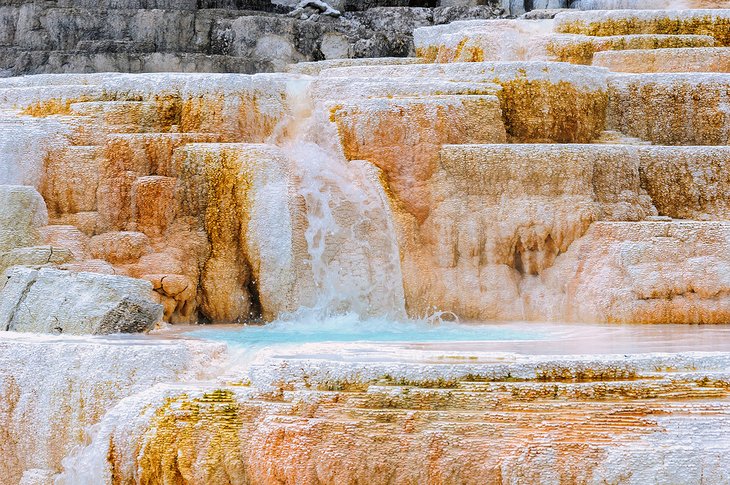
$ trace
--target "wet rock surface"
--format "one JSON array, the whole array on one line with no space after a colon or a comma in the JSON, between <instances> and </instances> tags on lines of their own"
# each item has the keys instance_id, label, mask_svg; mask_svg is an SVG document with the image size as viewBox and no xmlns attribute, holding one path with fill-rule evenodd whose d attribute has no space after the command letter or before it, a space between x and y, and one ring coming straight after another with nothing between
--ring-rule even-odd
<instances>
[{"instance_id":1,"label":"wet rock surface","mask_svg":"<svg viewBox=\"0 0 730 485\"><path fill-rule=\"evenodd\" d=\"M727 325L730 321L730 202L726 57L729 11L558 12L554 19L443 22L494 11L490 5L396 5L397 1L269 6L231 1L114 0L89 18L92 2L2 2L3 44L20 58L38 55L20 69L83 70L130 69L216 69L287 70L287 74L74 74L0 79L0 183L0 199L0 330L0 374L0 482L73 484L388 483L611 483L620 484L729 483L730 377ZM508 1L502 9L564 8L567 2ZM334 59L351 56L411 53L411 28L418 58ZM197 330L189 339L182 323L246 323ZM633 1L583 1L580 8L610 4L630 8ZM153 336L105 335L146 332L162 320ZM290 61L330 59L287 66Z\"/></svg>"},{"instance_id":2,"label":"wet rock surface","mask_svg":"<svg viewBox=\"0 0 730 485\"><path fill-rule=\"evenodd\" d=\"M134 470L142 479L186 480L195 484L259 482L268 483L272 476L287 483L395 482L427 482L435 476L449 483L498 483L506 476L517 482L572 481L634 483L621 477L630 476L647 483L686 482L699 474L722 481L728 476L727 464L721 458L728 448L722 434L728 431L727 353L709 353L574 355L555 356L481 352L477 343L466 352L434 344L418 348L396 344L341 344L302 345L284 355L273 354L252 363L244 379L250 386L218 384L199 387L181 385L154 388L118 405L108 414L93 446L69 462L60 483L72 483L93 477L127 476ZM107 466L100 475L89 475L88 463ZM93 449L108 458L94 461ZM711 447L698 446L699 441L714 443ZM142 411L151 404L156 413Z\"/></svg>"},{"instance_id":3,"label":"wet rock surface","mask_svg":"<svg viewBox=\"0 0 730 485\"><path fill-rule=\"evenodd\" d=\"M84 339L80 337L3 333L0 345L0 400L9 411L0 416L0 449L6 459L0 466L0 474L4 483L26 483L32 485L52 483L65 457L88 438L86 429L100 420L107 410L123 399L161 383L209 378L211 369L223 358L223 345L200 342L170 342L114 337Z\"/></svg>"},{"instance_id":4,"label":"wet rock surface","mask_svg":"<svg viewBox=\"0 0 730 485\"><path fill-rule=\"evenodd\" d=\"M410 315L428 314L434 309L453 312L462 318L693 323L722 323L727 316L728 286L716 271L725 267L728 208L725 146L679 146L725 142L727 119L709 114L721 108L727 74L613 74L603 68L542 61L429 63L419 58L330 61L293 65L291 74L234 75L110 75L37 76L1 82L5 98L28 107L17 118L54 120L66 126L67 142L46 144L40 188L49 209L49 226L36 229L51 247L68 248L78 261L57 262L64 269L124 275L149 281L169 323L274 320L280 315L317 302L318 289L332 284L346 292L356 288L364 314L388 313L400 297ZM316 127L306 135L340 146L346 161L319 151L291 152L290 142L303 125ZM664 260L660 251L684 240L686 255L676 260ZM386 279L381 271L397 249L401 266ZM676 271L684 278L675 286L650 274ZM648 243L658 237L647 228L673 233L666 246ZM317 233L328 219L347 234ZM615 263L611 258L623 248L631 248L632 259ZM583 269L587 257L602 269L593 277ZM311 179L311 174L335 170L339 171L328 180ZM388 230L377 233L368 229L375 220ZM311 268L318 258L332 270ZM357 200L368 201L359 216ZM323 236L331 244L317 247ZM297 72L316 76L302 80Z\"/></svg>"}]
</instances>

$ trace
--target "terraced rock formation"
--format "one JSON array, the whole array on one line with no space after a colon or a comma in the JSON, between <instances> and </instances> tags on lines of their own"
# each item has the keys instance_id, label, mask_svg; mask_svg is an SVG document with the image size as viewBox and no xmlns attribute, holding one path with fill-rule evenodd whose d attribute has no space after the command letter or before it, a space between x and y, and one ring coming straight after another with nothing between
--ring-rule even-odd
<instances>
[{"instance_id":1,"label":"terraced rock formation","mask_svg":"<svg viewBox=\"0 0 730 485\"><path fill-rule=\"evenodd\" d=\"M414 33L416 53L430 61L447 62L545 60L591 65L594 54L606 51L643 50L666 48L726 46L730 35L728 24L729 10L650 10L644 11L622 10L588 11L564 11L556 14L554 20L516 20L458 22L431 28L419 28Z\"/></svg>"},{"instance_id":2,"label":"terraced rock formation","mask_svg":"<svg viewBox=\"0 0 730 485\"><path fill-rule=\"evenodd\" d=\"M203 1L131 0L73 1L65 0L1 0L0 5L0 76L49 73L146 72L214 72L251 73L281 71L290 63L345 58L402 57L414 55L413 29L464 20L514 17L530 12L534 18L550 18L569 7L576 9L723 8L723 1L701 0L684 1L660 0L633 2L626 0L588 0L571 2L566 0L331 0L336 15L314 2L302 8L293 0L209 0ZM645 48L707 45L707 38L630 38L606 38L579 46L570 41L567 48L558 37L551 48L560 60L573 56L586 56L589 63L592 51L620 48ZM503 49L515 39L500 40Z\"/></svg>"},{"instance_id":3,"label":"terraced rock formation","mask_svg":"<svg viewBox=\"0 0 730 485\"><path fill-rule=\"evenodd\" d=\"M136 296L163 314L155 335L146 337L51 337L3 332L0 336L0 451L0 482L31 484L184 483L723 483L730 481L727 454L729 369L726 326L730 321L730 116L727 111L730 73L724 71L730 10L595 12L559 12L553 21L478 20L416 30L417 59L341 59L292 65L285 74L52 74L0 79L0 322L13 308L8 329L58 332L85 333L97 327L66 309L99 309L108 292L62 282L126 280ZM240 332L182 335L184 323L272 323ZM334 340L358 340L369 327L405 343L304 344L322 329ZM42 275L57 281L48 306L33 285L16 285L18 275ZM477 322L520 321L519 327L471 327L443 321L451 318ZM407 342L409 335L425 332L440 343ZM429 316L440 328L407 321ZM576 322L595 322L581 335ZM107 329L121 320L102 316ZM572 324L545 327L544 320Z\"/></svg>"},{"instance_id":4,"label":"terraced rock formation","mask_svg":"<svg viewBox=\"0 0 730 485\"><path fill-rule=\"evenodd\" d=\"M89 447L66 461L59 483L111 483L112 476L134 483L294 483L542 483L691 483L699 477L721 484L730 477L725 455L728 450L728 357L726 353L628 354L554 356L487 352L474 343L471 349L454 350L442 345L411 346L394 344L339 344L301 346L282 350L253 363L246 375L232 374L216 384L159 386L122 401L108 413Z\"/></svg>"},{"instance_id":5,"label":"terraced rock formation","mask_svg":"<svg viewBox=\"0 0 730 485\"><path fill-rule=\"evenodd\" d=\"M614 74L602 68L541 61L431 63L421 61L338 61L293 66L291 75L66 75L8 79L0 84L7 115L3 128L16 148L3 154L7 182L35 184L47 205L50 224L41 230L47 244L73 252L76 262L64 261L61 268L119 274L149 280L165 310L164 319L170 322L272 320L302 306L322 306L372 315L427 315L435 309L471 319L705 323L727 322L730 309L728 286L728 149L730 122L723 109L730 73ZM729 11L699 10L667 14L673 25L697 25L723 42ZM556 30L584 29L613 35L614 14L562 13L555 20ZM641 37L657 31L660 13L638 13L635 28L621 33ZM466 39L487 20L447 26ZM528 21L493 21L494 32L507 31ZM636 247L630 258L605 258L629 244ZM616 52L617 56L652 55L653 50ZM428 39L444 31L435 26L416 39ZM668 243L654 242L661 232Z\"/></svg>"}]
</instances>

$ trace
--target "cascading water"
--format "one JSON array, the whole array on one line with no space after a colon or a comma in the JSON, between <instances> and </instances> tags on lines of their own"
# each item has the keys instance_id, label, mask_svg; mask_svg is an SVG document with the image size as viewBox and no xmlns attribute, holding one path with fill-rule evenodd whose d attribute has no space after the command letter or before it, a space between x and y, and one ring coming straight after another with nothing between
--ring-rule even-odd
<instances>
[{"instance_id":1,"label":"cascading water","mask_svg":"<svg viewBox=\"0 0 730 485\"><path fill-rule=\"evenodd\" d=\"M265 349L273 345L284 347L302 341L325 341L374 339L393 328L393 321L402 321L404 326L391 336L390 340L404 340L426 330L421 339L428 341L439 337L418 322L406 322L405 302L399 253L392 213L376 168L365 161L347 161L342 152L335 126L328 119L325 108L310 97L310 79L290 81L287 93L291 113L276 128L269 142L280 146L290 161L299 194L305 202L307 225L305 236L313 286L313 299L295 312L279 316L279 320L262 327L249 327L242 330L201 330L192 335L229 344L229 368L217 381L241 379L248 365ZM111 441L130 443L126 456L135 456L131 448L167 395L165 386L157 386L148 392L135 395L121 401L96 425L89 429L86 446L78 448L63 461L64 472L55 478L56 485L94 484L107 482L111 476L108 459ZM517 333L507 331L496 336L501 339L522 338ZM454 331L469 340L476 334L463 334L459 327L441 335L454 335ZM129 467L127 473L134 476L133 464L125 462L118 466Z\"/></svg>"},{"instance_id":2,"label":"cascading water","mask_svg":"<svg viewBox=\"0 0 730 485\"><path fill-rule=\"evenodd\" d=\"M184 388L203 390L222 382L235 382L246 378L249 366L275 349L281 352L308 342L425 342L495 340L528 340L541 337L537 334L492 327L471 327L452 322L443 322L439 313L428 321L407 320L398 245L391 207L375 167L366 161L347 161L343 154L335 124L330 121L324 103L310 96L311 79L305 78L289 82L287 92L289 115L279 123L268 143L279 146L288 158L298 194L306 207L305 237L313 287L312 298L297 311L279 316L277 320L264 326L204 329L193 332L191 336L228 344L229 364L216 380L198 384L186 383ZM95 484L109 482L114 471L110 467L110 454L115 453L115 467L125 476L137 476L137 449L148 445L143 437L152 424L156 411L181 392L179 387L159 385L124 399L111 409L99 423L89 429L86 445L78 448L63 460L63 472L55 478L56 485Z\"/></svg>"},{"instance_id":3,"label":"cascading water","mask_svg":"<svg viewBox=\"0 0 730 485\"><path fill-rule=\"evenodd\" d=\"M730 362L721 333L698 334L694 326L669 339L666 329L568 328L532 325L471 325L443 321L441 312L424 321L406 318L404 280L411 314L446 308L477 321L533 316L608 321L727 321L727 225L720 168L730 156L724 146L684 146L679 135L664 146L637 146L644 121L667 127L670 111L636 115L635 106L677 104L659 88L693 78L694 112L714 113L723 106L708 89L728 84L720 75L649 76L647 95L624 95L620 83L642 76L607 75L607 70L565 63L470 63L327 68L316 78L289 74L121 77L79 111L95 114L82 121L62 103L34 118L0 126L0 183L37 184L55 164L45 149L72 129L68 142L97 144L59 150L59 198L76 189L77 174L97 175L114 185L129 175L129 194L106 194L90 176L83 187L107 203L148 209L147 233L141 212L122 217L116 230L97 228L98 202L49 211L56 230L95 247L77 263L103 259L103 268L149 279L168 306L200 301L206 293L248 301L269 324L166 328L151 336L78 338L9 334L0 344L0 482L26 485L132 483L501 483L586 482L668 483L727 483L728 373ZM530 39L543 33L539 24L525 28L512 23L514 58L531 59ZM611 122L627 145L606 147L593 142ZM224 248L220 266L238 271L198 271L211 257L205 244ZM692 137L728 124L704 117L685 126ZM201 204L181 217L180 184ZM35 237L17 255L33 255L43 223L21 228ZM721 37L727 13L711 18L695 13L702 21ZM442 42L439 29L432 46L464 51L459 35ZM141 243L128 251L114 237L136 231ZM654 12L634 17L672 26L672 16ZM628 6L630 0L584 0L582 4ZM168 244L199 237L201 249ZM684 178L688 200L678 201L676 184ZM517 302L516 317L499 316ZM656 210L651 200L664 201L668 211ZM468 33L483 35L483 22ZM585 131L574 118L590 120ZM180 175L181 159L192 169ZM680 220L696 212L700 221Z\"/></svg>"},{"instance_id":4,"label":"cascading water","mask_svg":"<svg viewBox=\"0 0 730 485\"><path fill-rule=\"evenodd\" d=\"M343 154L335 126L328 118L325 106L310 95L311 79L302 79L289 82L287 91L290 113L278 126L271 138L271 142L280 145L291 162L299 193L306 203L307 228L305 235L316 296L311 305L292 315L281 315L283 319L320 318L351 312L363 317L382 317L401 319L405 317L405 303L398 245L389 202L380 183L377 169L366 161L347 162Z\"/></svg>"}]
</instances>

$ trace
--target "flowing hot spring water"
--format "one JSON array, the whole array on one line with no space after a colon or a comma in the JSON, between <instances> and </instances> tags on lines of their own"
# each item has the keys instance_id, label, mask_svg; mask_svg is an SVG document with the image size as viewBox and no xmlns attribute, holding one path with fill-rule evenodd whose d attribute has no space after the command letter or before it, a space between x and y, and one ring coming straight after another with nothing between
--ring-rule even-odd
<instances>
[{"instance_id":1,"label":"flowing hot spring water","mask_svg":"<svg viewBox=\"0 0 730 485\"><path fill-rule=\"evenodd\" d=\"M242 328L213 328L193 331L188 335L254 349L271 345L322 342L427 342L538 339L543 334L535 331L499 328L494 326L459 323L453 314L438 312L420 319L407 319L396 231L388 200L379 181L363 162L345 160L334 123L329 122L327 110L310 94L311 80L289 81L286 92L291 114L277 125L268 143L280 145L291 161L298 180L298 192L306 202L307 228L305 232L310 265L316 290L313 304L280 316L276 321L263 325L246 325ZM356 253L362 253L360 259L351 259Z\"/></svg>"},{"instance_id":2,"label":"flowing hot spring water","mask_svg":"<svg viewBox=\"0 0 730 485\"><path fill-rule=\"evenodd\" d=\"M29 261L41 268L39 279L1 289L10 331L0 342L0 482L34 484L154 483L728 483L728 117L708 115L724 112L728 73L705 73L723 68L729 11L560 12L548 30L523 28L528 20L497 20L486 35L485 20L419 29L413 40L421 59L345 61L297 67L316 75L98 75L0 80L0 261ZM92 313L123 287L172 324L148 336L70 336L89 332ZM65 279L108 286L76 291L57 283L50 292L42 286ZM629 76L585 64L593 59L638 72ZM198 317L220 322L246 321L247 325L184 326ZM530 53L496 48L517 34ZM63 335L27 335L44 325ZM16 268L12 274L35 278L32 268ZM542 321L603 322L600 324L544 324ZM631 2L603 2L615 9Z\"/></svg>"}]
</instances>

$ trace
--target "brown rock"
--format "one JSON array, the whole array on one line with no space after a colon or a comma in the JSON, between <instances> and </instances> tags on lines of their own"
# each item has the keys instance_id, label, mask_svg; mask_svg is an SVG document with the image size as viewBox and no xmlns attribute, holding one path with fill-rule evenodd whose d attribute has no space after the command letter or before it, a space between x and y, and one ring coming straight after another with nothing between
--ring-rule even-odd
<instances>
[{"instance_id":1,"label":"brown rock","mask_svg":"<svg viewBox=\"0 0 730 485\"><path fill-rule=\"evenodd\" d=\"M149 239L145 234L137 232L112 232L93 237L90 241L90 251L93 257L99 259L103 259L113 264L117 264L134 262L140 259L149 249Z\"/></svg>"},{"instance_id":2,"label":"brown rock","mask_svg":"<svg viewBox=\"0 0 730 485\"><path fill-rule=\"evenodd\" d=\"M176 178L157 176L139 177L132 185L131 196L132 209L137 230L146 234L151 237L156 237L164 234L168 227L172 222L176 213L175 191L177 182Z\"/></svg>"}]
</instances>

